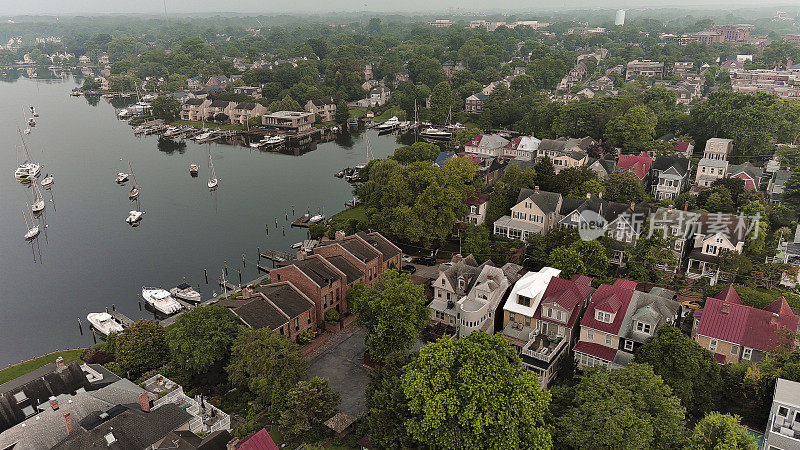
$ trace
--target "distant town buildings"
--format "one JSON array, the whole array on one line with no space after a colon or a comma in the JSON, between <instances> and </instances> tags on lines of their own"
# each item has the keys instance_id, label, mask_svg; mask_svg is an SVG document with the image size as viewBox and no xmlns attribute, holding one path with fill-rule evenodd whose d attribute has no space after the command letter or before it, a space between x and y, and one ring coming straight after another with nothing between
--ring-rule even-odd
<instances>
[{"instance_id":1,"label":"distant town buildings","mask_svg":"<svg viewBox=\"0 0 800 450\"><path fill-rule=\"evenodd\" d=\"M626 11L622 9L616 11L614 25L617 26L623 26L625 22L625 19Z\"/></svg>"},{"instance_id":2,"label":"distant town buildings","mask_svg":"<svg viewBox=\"0 0 800 450\"><path fill-rule=\"evenodd\" d=\"M447 19L436 19L436 20L429 22L428 21L428 25L438 28L444 28L452 26L454 24L451 20Z\"/></svg>"}]
</instances>

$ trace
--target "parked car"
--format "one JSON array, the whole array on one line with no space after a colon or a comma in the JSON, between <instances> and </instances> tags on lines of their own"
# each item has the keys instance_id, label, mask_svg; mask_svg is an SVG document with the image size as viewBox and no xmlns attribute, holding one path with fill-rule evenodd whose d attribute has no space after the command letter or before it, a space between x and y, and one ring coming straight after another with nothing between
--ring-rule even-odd
<instances>
[{"instance_id":1,"label":"parked car","mask_svg":"<svg viewBox=\"0 0 800 450\"><path fill-rule=\"evenodd\" d=\"M403 266L402 267L402 271L406 272L410 274L414 274L416 271L417 270L415 266L408 264Z\"/></svg>"},{"instance_id":2,"label":"parked car","mask_svg":"<svg viewBox=\"0 0 800 450\"><path fill-rule=\"evenodd\" d=\"M433 266L436 265L436 260L434 257L428 256L421 256L414 259L412 263L429 266Z\"/></svg>"}]
</instances>

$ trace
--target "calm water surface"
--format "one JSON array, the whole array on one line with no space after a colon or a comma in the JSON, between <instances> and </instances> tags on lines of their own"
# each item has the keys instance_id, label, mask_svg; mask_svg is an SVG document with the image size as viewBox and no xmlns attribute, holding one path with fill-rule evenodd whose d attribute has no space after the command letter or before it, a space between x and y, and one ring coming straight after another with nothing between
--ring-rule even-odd
<instances>
[{"instance_id":1,"label":"calm water surface","mask_svg":"<svg viewBox=\"0 0 800 450\"><path fill-rule=\"evenodd\" d=\"M135 137L130 126L116 119L114 107L103 99L93 105L86 98L67 95L76 84L73 80L47 82L20 78L13 82L0 82L0 367L54 350L90 345L93 341L86 328L85 314L112 306L134 319L150 315L139 311L138 299L142 285L171 287L184 280L199 286L204 298L210 297L225 260L229 268L229 280L238 283L237 269L242 267L242 253L248 261L242 273L245 281L255 277L256 248L289 250L290 244L306 237L307 230L290 228L283 216L294 204L297 216L309 208L329 214L339 211L352 196L351 186L331 175L340 169L364 161L364 135L316 145L316 149L298 156L261 152L238 146L188 143L184 151L159 151L157 136ZM43 191L47 202L45 213L36 221L48 225L36 241L27 244L23 238L26 229L22 214L33 198L33 191L13 179L13 171L23 158L16 127L24 128L24 116L33 104L40 116L26 141L34 159L45 166L41 172L55 175L54 188ZM115 184L116 172L126 171L130 160L141 189L141 208L146 212L140 227L132 228L123 221L133 206L126 196L130 187ZM385 157L399 145L394 136L379 136L368 130L375 157ZM210 147L221 187L213 193L207 190L207 152ZM187 166L194 161L201 166L200 177L190 178ZM84 337L78 333L77 318L84 321ZM208 268L210 285L203 284L203 268ZM280 219L276 230L274 218Z\"/></svg>"}]
</instances>

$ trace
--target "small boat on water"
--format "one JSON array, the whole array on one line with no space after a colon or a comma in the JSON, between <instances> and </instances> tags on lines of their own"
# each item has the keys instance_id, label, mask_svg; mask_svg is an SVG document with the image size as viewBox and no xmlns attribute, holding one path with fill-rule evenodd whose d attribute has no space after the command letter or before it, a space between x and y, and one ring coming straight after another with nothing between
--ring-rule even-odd
<instances>
[{"instance_id":1,"label":"small boat on water","mask_svg":"<svg viewBox=\"0 0 800 450\"><path fill-rule=\"evenodd\" d=\"M173 297L193 303L201 303L201 294L192 288L192 286L186 283L182 283L175 287L170 290L170 293Z\"/></svg>"},{"instance_id":2,"label":"small boat on water","mask_svg":"<svg viewBox=\"0 0 800 450\"><path fill-rule=\"evenodd\" d=\"M189 166L189 171L192 176L195 177L198 175L199 168L198 164L192 163Z\"/></svg>"},{"instance_id":3,"label":"small boat on water","mask_svg":"<svg viewBox=\"0 0 800 450\"><path fill-rule=\"evenodd\" d=\"M87 315L87 319L93 328L102 335L107 337L109 334L116 333L118 334L123 332L123 326L108 313L104 312L99 313L90 313Z\"/></svg>"},{"instance_id":4,"label":"small boat on water","mask_svg":"<svg viewBox=\"0 0 800 450\"><path fill-rule=\"evenodd\" d=\"M131 175L133 181L131 190L129 192L129 198L130 200L134 200L139 197L140 191L136 183L135 176L132 167L131 163L129 161L129 168Z\"/></svg>"},{"instance_id":5,"label":"small boat on water","mask_svg":"<svg viewBox=\"0 0 800 450\"><path fill-rule=\"evenodd\" d=\"M39 115L34 106L30 106L30 110L33 117L39 117Z\"/></svg>"},{"instance_id":6,"label":"small boat on water","mask_svg":"<svg viewBox=\"0 0 800 450\"><path fill-rule=\"evenodd\" d=\"M420 132L420 137L429 139L434 140L447 140L452 137L452 133L448 131L436 128L431 127L425 129Z\"/></svg>"},{"instance_id":7,"label":"small boat on water","mask_svg":"<svg viewBox=\"0 0 800 450\"><path fill-rule=\"evenodd\" d=\"M28 182L33 178L39 175L41 167L39 164L26 161L19 165L14 174L15 178L19 181Z\"/></svg>"},{"instance_id":8,"label":"small boat on water","mask_svg":"<svg viewBox=\"0 0 800 450\"><path fill-rule=\"evenodd\" d=\"M25 240L28 241L32 240L37 237L40 232L40 226L34 222L33 216L30 216L30 222L24 210L23 215L26 225L27 231L24 236Z\"/></svg>"},{"instance_id":9,"label":"small boat on water","mask_svg":"<svg viewBox=\"0 0 800 450\"><path fill-rule=\"evenodd\" d=\"M54 179L52 175L48 174L47 173L43 179L42 179L41 183L42 187L48 188L52 186L54 183Z\"/></svg>"},{"instance_id":10,"label":"small boat on water","mask_svg":"<svg viewBox=\"0 0 800 450\"><path fill-rule=\"evenodd\" d=\"M29 128L24 128L26 129L22 132L26 135L29 135L31 132L31 128L27 127Z\"/></svg>"},{"instance_id":11,"label":"small boat on water","mask_svg":"<svg viewBox=\"0 0 800 450\"><path fill-rule=\"evenodd\" d=\"M303 244L303 242L298 242L291 245L292 250L293 249L297 249L300 248Z\"/></svg>"},{"instance_id":12,"label":"small boat on water","mask_svg":"<svg viewBox=\"0 0 800 450\"><path fill-rule=\"evenodd\" d=\"M116 179L114 180L118 183L125 183L129 178L129 174L121 172L119 174L118 172Z\"/></svg>"},{"instance_id":13,"label":"small boat on water","mask_svg":"<svg viewBox=\"0 0 800 450\"><path fill-rule=\"evenodd\" d=\"M382 132L386 132L391 131L395 129L400 125L400 121L396 116L392 116L392 117L383 123L380 124L375 127L379 133Z\"/></svg>"},{"instance_id":14,"label":"small boat on water","mask_svg":"<svg viewBox=\"0 0 800 450\"><path fill-rule=\"evenodd\" d=\"M142 296L145 301L146 302L157 311L167 315L174 314L183 309L183 305L182 305L172 297L170 293L164 289L152 287L142 287Z\"/></svg>"},{"instance_id":15,"label":"small boat on water","mask_svg":"<svg viewBox=\"0 0 800 450\"><path fill-rule=\"evenodd\" d=\"M34 201L31 206L31 211L35 214L41 213L45 208L45 202L43 197L36 183L33 183L35 197Z\"/></svg>"},{"instance_id":16,"label":"small boat on water","mask_svg":"<svg viewBox=\"0 0 800 450\"><path fill-rule=\"evenodd\" d=\"M317 223L325 219L325 216L321 214L319 214L311 217L309 220L310 223Z\"/></svg>"},{"instance_id":17,"label":"small boat on water","mask_svg":"<svg viewBox=\"0 0 800 450\"><path fill-rule=\"evenodd\" d=\"M145 212L137 210L133 210L129 212L129 216L125 219L127 223L132 225L137 223L141 220L144 213Z\"/></svg>"},{"instance_id":18,"label":"small boat on water","mask_svg":"<svg viewBox=\"0 0 800 450\"><path fill-rule=\"evenodd\" d=\"M213 164L213 160L210 151L209 147L208 154L208 159L210 171L210 176L208 180L207 185L210 190L213 190L217 188L219 179L216 176Z\"/></svg>"},{"instance_id":19,"label":"small boat on water","mask_svg":"<svg viewBox=\"0 0 800 450\"><path fill-rule=\"evenodd\" d=\"M272 136L267 139L264 141L266 145L276 145L284 143L286 138L284 136L276 135L277 136Z\"/></svg>"},{"instance_id":20,"label":"small boat on water","mask_svg":"<svg viewBox=\"0 0 800 450\"><path fill-rule=\"evenodd\" d=\"M34 127L36 126L36 122L34 118L32 117L30 118L28 118L28 126L30 127Z\"/></svg>"}]
</instances>

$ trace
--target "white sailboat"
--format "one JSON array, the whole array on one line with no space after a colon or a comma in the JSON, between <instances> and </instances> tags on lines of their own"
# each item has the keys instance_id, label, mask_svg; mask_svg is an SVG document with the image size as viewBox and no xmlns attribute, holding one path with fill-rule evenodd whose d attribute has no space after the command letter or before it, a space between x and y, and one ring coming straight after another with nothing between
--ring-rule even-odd
<instances>
[{"instance_id":1,"label":"white sailboat","mask_svg":"<svg viewBox=\"0 0 800 450\"><path fill-rule=\"evenodd\" d=\"M48 188L52 186L54 184L54 180L53 176L48 173L44 177L41 182L42 187Z\"/></svg>"},{"instance_id":2,"label":"white sailboat","mask_svg":"<svg viewBox=\"0 0 800 450\"><path fill-rule=\"evenodd\" d=\"M126 222L129 224L133 225L137 223L141 220L144 213L145 212L137 210L133 210L129 212L129 216L126 218Z\"/></svg>"},{"instance_id":3,"label":"white sailboat","mask_svg":"<svg viewBox=\"0 0 800 450\"><path fill-rule=\"evenodd\" d=\"M21 130L17 128L22 144L26 158L24 162L18 166L14 173L15 179L21 182L29 182L31 181L40 174L41 165L31 161L31 157L28 149L23 137Z\"/></svg>"},{"instance_id":4,"label":"white sailboat","mask_svg":"<svg viewBox=\"0 0 800 450\"><path fill-rule=\"evenodd\" d=\"M35 196L34 201L31 205L31 211L37 214L42 212L45 208L45 202L40 190L37 184L33 183L34 192Z\"/></svg>"},{"instance_id":5,"label":"white sailboat","mask_svg":"<svg viewBox=\"0 0 800 450\"><path fill-rule=\"evenodd\" d=\"M140 191L137 185L131 163L129 161L129 168L131 176L133 183L132 182L132 187L129 193L129 199L131 200L135 200L139 195Z\"/></svg>"},{"instance_id":6,"label":"white sailboat","mask_svg":"<svg viewBox=\"0 0 800 450\"><path fill-rule=\"evenodd\" d=\"M161 288L149 287L142 287L142 298L156 310L167 315L173 314L183 309L183 306L171 296L169 292Z\"/></svg>"},{"instance_id":7,"label":"white sailboat","mask_svg":"<svg viewBox=\"0 0 800 450\"><path fill-rule=\"evenodd\" d=\"M39 115L34 106L30 106L30 111L34 118L35 117L39 117Z\"/></svg>"},{"instance_id":8,"label":"white sailboat","mask_svg":"<svg viewBox=\"0 0 800 450\"><path fill-rule=\"evenodd\" d=\"M208 154L208 160L210 171L210 176L207 185L209 189L214 190L218 185L218 179L216 176L212 158L209 147Z\"/></svg>"},{"instance_id":9,"label":"white sailboat","mask_svg":"<svg viewBox=\"0 0 800 450\"><path fill-rule=\"evenodd\" d=\"M25 234L24 237L27 242L35 238L40 233L40 229L37 223L36 225L32 216L30 218L30 222L28 221L28 217L23 210L23 216L28 230Z\"/></svg>"},{"instance_id":10,"label":"white sailboat","mask_svg":"<svg viewBox=\"0 0 800 450\"><path fill-rule=\"evenodd\" d=\"M119 334L123 332L123 326L118 322L107 312L103 312L99 313L89 313L86 318L95 330L105 336L115 333Z\"/></svg>"}]
</instances>

